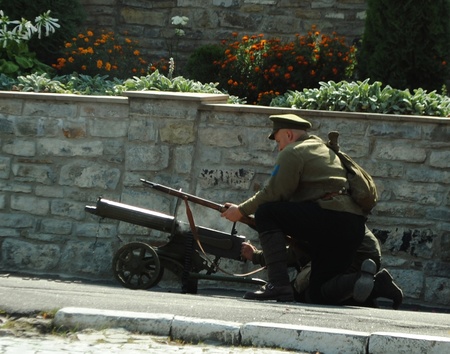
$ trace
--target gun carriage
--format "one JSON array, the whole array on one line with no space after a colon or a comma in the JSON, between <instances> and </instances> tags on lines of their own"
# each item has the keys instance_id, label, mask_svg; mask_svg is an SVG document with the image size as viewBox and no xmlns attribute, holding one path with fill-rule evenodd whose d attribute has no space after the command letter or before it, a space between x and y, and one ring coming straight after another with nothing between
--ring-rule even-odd
<instances>
[{"instance_id":1,"label":"gun carriage","mask_svg":"<svg viewBox=\"0 0 450 354\"><path fill-rule=\"evenodd\" d=\"M215 274L220 270L219 263L221 258L242 261L240 254L242 243L246 240L245 236L237 235L234 224L230 233L220 231L183 222L171 215L114 201L99 197L95 206L85 206L86 211L102 218L114 219L160 231L169 234L168 242L161 246L154 246L144 242L130 242L125 244L117 250L113 257L112 266L114 277L122 286L132 289L148 289L158 284L167 268L181 279L181 293L197 293L198 280L203 279L258 284L265 284L263 280L249 277L245 275L235 275L229 273L225 276ZM187 201L191 201L218 210L224 210L224 206L174 189L141 179L145 185L169 194L174 195ZM251 223L250 219L242 222ZM212 261L209 256L215 257Z\"/></svg>"}]
</instances>

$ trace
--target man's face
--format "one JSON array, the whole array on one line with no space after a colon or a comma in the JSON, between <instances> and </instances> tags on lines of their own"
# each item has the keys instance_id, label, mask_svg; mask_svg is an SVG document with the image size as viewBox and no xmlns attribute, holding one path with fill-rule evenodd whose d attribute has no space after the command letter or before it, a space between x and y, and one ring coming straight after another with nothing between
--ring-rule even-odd
<instances>
[{"instance_id":1,"label":"man's face","mask_svg":"<svg viewBox=\"0 0 450 354\"><path fill-rule=\"evenodd\" d=\"M292 142L292 131L288 129L280 129L275 133L274 138L278 145L278 150L281 151L290 143Z\"/></svg>"}]
</instances>

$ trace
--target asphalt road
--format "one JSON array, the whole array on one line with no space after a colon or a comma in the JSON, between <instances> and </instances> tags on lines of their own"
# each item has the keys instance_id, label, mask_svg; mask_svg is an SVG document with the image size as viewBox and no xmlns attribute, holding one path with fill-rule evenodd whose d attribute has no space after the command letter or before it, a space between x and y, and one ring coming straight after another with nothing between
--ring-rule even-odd
<instances>
[{"instance_id":1,"label":"asphalt road","mask_svg":"<svg viewBox=\"0 0 450 354\"><path fill-rule=\"evenodd\" d=\"M235 290L203 287L200 281L198 295L178 293L178 289L166 287L153 288L149 290L129 290L114 283L65 280L40 277L32 277L4 274L0 274L0 310L9 313L25 314L56 310L66 307L76 307L177 315L195 318L231 321L240 323L257 322L266 322L349 330L372 333L377 332L385 332L450 337L450 313L421 311L406 309L396 311L386 308L374 309L355 307L321 306L296 303L257 302L241 299L245 290ZM254 289L254 285L249 285L249 289Z\"/></svg>"}]
</instances>

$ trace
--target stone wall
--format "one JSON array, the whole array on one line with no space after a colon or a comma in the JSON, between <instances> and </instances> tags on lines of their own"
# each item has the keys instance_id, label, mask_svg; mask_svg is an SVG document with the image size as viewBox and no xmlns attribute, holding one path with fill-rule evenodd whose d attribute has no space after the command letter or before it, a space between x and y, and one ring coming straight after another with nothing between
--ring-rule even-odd
<instances>
[{"instance_id":1,"label":"stone wall","mask_svg":"<svg viewBox=\"0 0 450 354\"><path fill-rule=\"evenodd\" d=\"M184 62L189 54L195 49L206 44L218 44L225 39L231 39L231 33L236 32L241 36L264 33L265 38L281 38L292 41L296 34L304 35L314 24L322 33L331 35L334 30L338 35L346 37L349 43L363 34L367 0L155 0L80 0L87 12L86 26L95 30L112 30L118 34L127 33L130 38L138 41L142 52L149 60L168 59L168 46L177 46L175 56L179 57L180 62ZM189 24L184 28L187 35L175 44L174 27L171 23L172 16L188 16Z\"/></svg>"},{"instance_id":2,"label":"stone wall","mask_svg":"<svg viewBox=\"0 0 450 354\"><path fill-rule=\"evenodd\" d=\"M99 279L112 278L111 261L116 250L127 241L140 240L156 245L167 242L168 234L123 222L99 218L84 211L85 205L94 205L98 196L170 214L175 212L176 198L156 192L142 185L139 179L144 178L221 203L242 201L261 188L270 174L276 155L274 143L266 140L270 125L267 117L275 112L296 112L313 122L312 133L325 138L329 130L341 131L341 146L372 173L378 186L381 198L368 223L382 243L384 266L388 267L404 290L408 300L431 304L450 305L450 119L431 117L394 116L337 112L307 111L227 104L225 95L190 94L155 92L128 92L125 97L108 97L0 92L0 268L2 272L45 273ZM231 223L221 218L217 212L201 206L191 205L197 224L227 232L231 231ZM222 266L241 273L255 268L251 265L225 259ZM245 225L238 224L238 232L257 244L257 233ZM185 211L181 206L176 217L186 222Z\"/></svg>"}]
</instances>

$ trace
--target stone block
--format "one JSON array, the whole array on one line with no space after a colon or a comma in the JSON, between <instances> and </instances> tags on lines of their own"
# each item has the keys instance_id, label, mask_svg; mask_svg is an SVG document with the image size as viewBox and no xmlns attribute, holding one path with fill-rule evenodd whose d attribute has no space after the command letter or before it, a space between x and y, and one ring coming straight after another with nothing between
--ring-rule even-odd
<instances>
[{"instance_id":1,"label":"stone block","mask_svg":"<svg viewBox=\"0 0 450 354\"><path fill-rule=\"evenodd\" d=\"M128 128L129 124L128 120L124 120L118 121L102 119L90 119L88 123L89 135L92 137L98 137L113 138L126 137L128 133Z\"/></svg>"},{"instance_id":2,"label":"stone block","mask_svg":"<svg viewBox=\"0 0 450 354\"><path fill-rule=\"evenodd\" d=\"M129 7L125 7L120 10L120 15L124 23L128 24L149 25L162 27L168 24L168 19L165 13L158 12L153 10L148 10L136 8Z\"/></svg>"},{"instance_id":3,"label":"stone block","mask_svg":"<svg viewBox=\"0 0 450 354\"><path fill-rule=\"evenodd\" d=\"M34 226L34 221L35 219L31 215L18 213L0 213L0 227L9 227L13 228L20 229L30 228Z\"/></svg>"},{"instance_id":4,"label":"stone block","mask_svg":"<svg viewBox=\"0 0 450 354\"><path fill-rule=\"evenodd\" d=\"M405 171L406 179L415 182L432 183L449 184L450 178L450 170L434 169L425 169L422 164L415 166L409 166Z\"/></svg>"},{"instance_id":5,"label":"stone block","mask_svg":"<svg viewBox=\"0 0 450 354\"><path fill-rule=\"evenodd\" d=\"M114 238L117 234L117 225L110 223L106 223L100 219L98 223L90 223L76 224L75 234L80 237L109 238Z\"/></svg>"},{"instance_id":6,"label":"stone block","mask_svg":"<svg viewBox=\"0 0 450 354\"><path fill-rule=\"evenodd\" d=\"M441 258L443 261L450 262L450 232L445 232L447 233L444 233L441 239L441 245L440 250L441 254Z\"/></svg>"},{"instance_id":7,"label":"stone block","mask_svg":"<svg viewBox=\"0 0 450 354\"><path fill-rule=\"evenodd\" d=\"M423 163L427 157L426 151L424 148L414 147L407 144L402 144L398 141L390 141L388 142L377 142L373 154L375 158L383 160L401 161L417 163Z\"/></svg>"},{"instance_id":8,"label":"stone block","mask_svg":"<svg viewBox=\"0 0 450 354\"><path fill-rule=\"evenodd\" d=\"M55 139L44 138L39 140L37 144L38 155L43 156L63 156L67 157L80 156L87 157L85 156L95 157L103 155L103 146L101 141L74 141Z\"/></svg>"},{"instance_id":9,"label":"stone block","mask_svg":"<svg viewBox=\"0 0 450 354\"><path fill-rule=\"evenodd\" d=\"M16 99L9 97L4 97L0 98L0 111L3 114L12 115L16 115L14 116L20 115L22 110L22 106L24 101L23 99ZM0 120L0 132L1 130L1 118Z\"/></svg>"},{"instance_id":10,"label":"stone block","mask_svg":"<svg viewBox=\"0 0 450 354\"><path fill-rule=\"evenodd\" d=\"M22 116L20 120L16 120L14 125L16 130L16 136L36 136L43 137L41 136L53 137L59 135L61 132L61 125L62 121L58 119L46 117L30 117Z\"/></svg>"},{"instance_id":11,"label":"stone block","mask_svg":"<svg viewBox=\"0 0 450 354\"><path fill-rule=\"evenodd\" d=\"M57 175L52 166L41 164L37 164L22 163L18 164L13 164L12 169L13 173L16 178L16 181L29 182L34 182L41 183L47 185L51 185L56 182Z\"/></svg>"},{"instance_id":12,"label":"stone block","mask_svg":"<svg viewBox=\"0 0 450 354\"><path fill-rule=\"evenodd\" d=\"M74 161L62 166L59 180L59 184L62 185L76 186L82 188L99 188L107 190L108 189L115 190L120 179L121 174L120 169L97 163L99 162L78 161Z\"/></svg>"},{"instance_id":13,"label":"stone block","mask_svg":"<svg viewBox=\"0 0 450 354\"><path fill-rule=\"evenodd\" d=\"M76 117L78 113L78 108L76 104L67 104L54 101L46 100L38 101L30 100L26 100L24 104L23 109L22 116L43 117L49 117L62 118L67 119Z\"/></svg>"},{"instance_id":14,"label":"stone block","mask_svg":"<svg viewBox=\"0 0 450 354\"><path fill-rule=\"evenodd\" d=\"M449 278L441 277L426 277L425 282L425 294L424 299L427 303L434 304L450 305L450 282Z\"/></svg>"},{"instance_id":15,"label":"stone block","mask_svg":"<svg viewBox=\"0 0 450 354\"><path fill-rule=\"evenodd\" d=\"M448 149L445 151L434 151L436 150L431 151L430 158L430 166L438 168L450 169L450 152Z\"/></svg>"},{"instance_id":16,"label":"stone block","mask_svg":"<svg viewBox=\"0 0 450 354\"><path fill-rule=\"evenodd\" d=\"M144 142L151 141L156 141L158 137L158 128L154 120L148 119L133 119L130 123L128 134L128 141L134 141L136 140Z\"/></svg>"},{"instance_id":17,"label":"stone block","mask_svg":"<svg viewBox=\"0 0 450 354\"><path fill-rule=\"evenodd\" d=\"M11 166L11 159L10 157L6 157L0 156L0 178L3 179L8 179L11 171L10 164Z\"/></svg>"},{"instance_id":18,"label":"stone block","mask_svg":"<svg viewBox=\"0 0 450 354\"><path fill-rule=\"evenodd\" d=\"M241 132L238 128L222 127L207 127L205 128L199 128L198 134L198 138L201 143L209 146L213 146L229 148L240 146L243 144L240 136Z\"/></svg>"},{"instance_id":19,"label":"stone block","mask_svg":"<svg viewBox=\"0 0 450 354\"><path fill-rule=\"evenodd\" d=\"M164 145L148 145L128 144L126 147L125 157L126 156L125 168L129 171L159 171L164 169L169 166L169 147Z\"/></svg>"},{"instance_id":20,"label":"stone block","mask_svg":"<svg viewBox=\"0 0 450 354\"><path fill-rule=\"evenodd\" d=\"M86 275L92 275L98 278L112 278L111 263L113 256L111 243L101 241L95 242L95 240L89 241L84 241L74 240L66 243L61 251L61 261L59 264L60 271L64 273L74 273Z\"/></svg>"},{"instance_id":21,"label":"stone block","mask_svg":"<svg viewBox=\"0 0 450 354\"><path fill-rule=\"evenodd\" d=\"M69 218L69 219L82 220L84 219L85 213L84 209L85 205L84 203L80 203L68 200L52 200L50 207L51 214L54 215Z\"/></svg>"},{"instance_id":22,"label":"stone block","mask_svg":"<svg viewBox=\"0 0 450 354\"><path fill-rule=\"evenodd\" d=\"M193 122L177 122L167 120L165 125L159 129L161 141L166 143L178 145L183 144L189 144L194 142L196 137L195 135L194 124Z\"/></svg>"},{"instance_id":23,"label":"stone block","mask_svg":"<svg viewBox=\"0 0 450 354\"><path fill-rule=\"evenodd\" d=\"M105 103L92 102L86 103L80 103L79 106L80 113L80 117L96 118L97 119L101 118L105 118L109 120L122 119L128 120L129 112L129 108L127 99L120 97L110 97L111 102ZM116 101L120 102L122 103L116 103Z\"/></svg>"},{"instance_id":24,"label":"stone block","mask_svg":"<svg viewBox=\"0 0 450 354\"><path fill-rule=\"evenodd\" d=\"M194 148L191 146L183 146L174 148L174 159L173 157L174 164L174 168L176 172L182 174L186 174L190 173L192 169L192 165L194 154Z\"/></svg>"},{"instance_id":25,"label":"stone block","mask_svg":"<svg viewBox=\"0 0 450 354\"><path fill-rule=\"evenodd\" d=\"M36 152L36 146L35 141L33 141L22 139L16 139L4 142L2 150L6 153L12 155L19 156L23 156L30 157L35 156Z\"/></svg>"},{"instance_id":26,"label":"stone block","mask_svg":"<svg viewBox=\"0 0 450 354\"><path fill-rule=\"evenodd\" d=\"M12 195L10 203L11 203L11 209L24 212L27 212L34 215L47 215L49 211L50 207L49 201L41 198L28 195Z\"/></svg>"},{"instance_id":27,"label":"stone block","mask_svg":"<svg viewBox=\"0 0 450 354\"><path fill-rule=\"evenodd\" d=\"M405 297L415 299L421 299L423 294L423 289L425 281L423 272L417 270L395 269L389 269L389 271L393 277L395 281L402 290Z\"/></svg>"},{"instance_id":28,"label":"stone block","mask_svg":"<svg viewBox=\"0 0 450 354\"><path fill-rule=\"evenodd\" d=\"M59 262L61 255L59 246L52 244L34 243L16 239L7 239L3 241L1 250L2 254L1 261L3 268L7 269L22 270L45 271L49 272L55 269Z\"/></svg>"},{"instance_id":29,"label":"stone block","mask_svg":"<svg viewBox=\"0 0 450 354\"><path fill-rule=\"evenodd\" d=\"M418 140L422 138L422 131L420 125L415 125L408 123L398 123L382 121L383 122L371 122L368 132L369 135L372 136L382 137L394 139L411 139ZM411 148L414 142L406 142L404 143L408 143ZM401 142L397 141L395 142L398 144Z\"/></svg>"},{"instance_id":30,"label":"stone block","mask_svg":"<svg viewBox=\"0 0 450 354\"><path fill-rule=\"evenodd\" d=\"M4 117L0 116L0 133L5 134L13 134L14 132L14 121L12 118Z\"/></svg>"},{"instance_id":31,"label":"stone block","mask_svg":"<svg viewBox=\"0 0 450 354\"><path fill-rule=\"evenodd\" d=\"M63 188L58 188L53 185L51 186L43 186L39 185L35 187L35 195L38 196L52 198L60 198L64 197L64 193Z\"/></svg>"},{"instance_id":32,"label":"stone block","mask_svg":"<svg viewBox=\"0 0 450 354\"><path fill-rule=\"evenodd\" d=\"M49 219L44 219L40 221L39 232L44 233L54 234L61 235L67 235L71 234L73 222L67 220Z\"/></svg>"}]
</instances>

